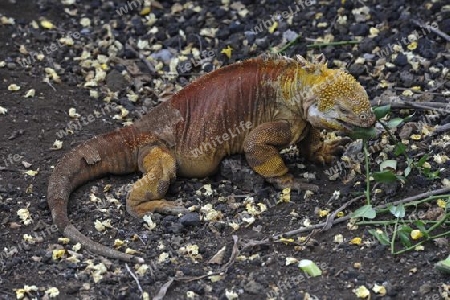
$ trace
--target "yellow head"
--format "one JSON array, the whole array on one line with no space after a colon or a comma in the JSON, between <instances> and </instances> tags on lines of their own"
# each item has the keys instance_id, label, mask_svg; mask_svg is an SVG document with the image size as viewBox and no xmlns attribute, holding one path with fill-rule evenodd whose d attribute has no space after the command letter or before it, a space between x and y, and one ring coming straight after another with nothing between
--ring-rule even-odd
<instances>
[{"instance_id":1,"label":"yellow head","mask_svg":"<svg viewBox=\"0 0 450 300\"><path fill-rule=\"evenodd\" d=\"M373 126L376 120L374 113L372 111L368 96L364 88L357 82L353 76L341 70L336 70L324 69L318 77L312 88L312 92L313 98L306 110L306 118L314 127L347 132L357 127L369 127Z\"/></svg>"}]
</instances>

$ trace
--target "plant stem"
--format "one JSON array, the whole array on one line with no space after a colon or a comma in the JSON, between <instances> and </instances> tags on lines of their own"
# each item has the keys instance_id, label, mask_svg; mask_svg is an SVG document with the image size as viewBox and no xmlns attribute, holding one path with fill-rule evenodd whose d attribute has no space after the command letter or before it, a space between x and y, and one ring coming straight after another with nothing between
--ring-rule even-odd
<instances>
[{"instance_id":1,"label":"plant stem","mask_svg":"<svg viewBox=\"0 0 450 300\"><path fill-rule=\"evenodd\" d=\"M370 197L370 181L369 162L369 156L368 147L367 149L368 144L366 139L364 139L363 142L363 146L365 157L366 178L366 191L367 205L370 205L371 202Z\"/></svg>"},{"instance_id":2,"label":"plant stem","mask_svg":"<svg viewBox=\"0 0 450 300\"><path fill-rule=\"evenodd\" d=\"M299 35L296 38L288 43L279 50L278 49L278 53L281 53L285 51L290 47L298 43L300 39L303 36Z\"/></svg>"},{"instance_id":3,"label":"plant stem","mask_svg":"<svg viewBox=\"0 0 450 300\"><path fill-rule=\"evenodd\" d=\"M429 227L431 228L427 231L430 232L437 228L445 222L445 221L449 216L449 214L445 214L445 216L435 224L431 227Z\"/></svg>"},{"instance_id":4,"label":"plant stem","mask_svg":"<svg viewBox=\"0 0 450 300\"><path fill-rule=\"evenodd\" d=\"M355 225L361 226L368 225L384 225L384 226L388 225L392 225L396 223L395 219L390 221L363 221L355 222ZM403 223L408 224L413 223L418 220L402 220ZM427 224L436 224L442 222L440 221L426 221ZM442 224L445 224L450 223L450 221L447 221Z\"/></svg>"},{"instance_id":5,"label":"plant stem","mask_svg":"<svg viewBox=\"0 0 450 300\"><path fill-rule=\"evenodd\" d=\"M395 226L394 228L393 235L391 241L391 254L394 254L395 252L394 247L395 249L395 242L397 231L398 224L399 218L396 218Z\"/></svg>"},{"instance_id":6,"label":"plant stem","mask_svg":"<svg viewBox=\"0 0 450 300\"><path fill-rule=\"evenodd\" d=\"M450 235L450 231L447 231L447 232L440 234L437 235L424 240L419 242L418 243L414 245L398 251L399 252L393 252L391 251L392 254L396 255L404 253L408 251L412 250L418 246L419 246L424 243L430 240L445 236Z\"/></svg>"},{"instance_id":7,"label":"plant stem","mask_svg":"<svg viewBox=\"0 0 450 300\"><path fill-rule=\"evenodd\" d=\"M386 124L385 123L380 121L379 119L378 121L382 126L388 134L390 138L393 143L396 143L397 141L396 139L390 131L390 128L386 126Z\"/></svg>"},{"instance_id":8,"label":"plant stem","mask_svg":"<svg viewBox=\"0 0 450 300\"><path fill-rule=\"evenodd\" d=\"M326 43L316 44L307 45L307 48L311 49L312 48L316 48L328 46L336 46L343 45L358 44L361 42L359 41L338 41L336 42L330 42Z\"/></svg>"},{"instance_id":9,"label":"plant stem","mask_svg":"<svg viewBox=\"0 0 450 300\"><path fill-rule=\"evenodd\" d=\"M411 206L415 206L416 208L421 204L428 202L432 200L442 198L446 198L446 197L450 198L450 195L448 194L444 195L440 195L430 196L424 199L420 200L413 201L409 202L401 203L390 203L393 205L404 204L405 207ZM389 212L389 208L379 208L375 207L377 214L381 214L387 212Z\"/></svg>"},{"instance_id":10,"label":"plant stem","mask_svg":"<svg viewBox=\"0 0 450 300\"><path fill-rule=\"evenodd\" d=\"M306 46L309 49L313 48L317 48L329 46L336 46L345 45L358 44L361 42L359 41L336 41L338 42L333 42L314 44L310 44ZM298 43L302 36L300 35L293 40L288 43L279 50L278 49L277 53L281 53L284 52L290 47Z\"/></svg>"}]
</instances>

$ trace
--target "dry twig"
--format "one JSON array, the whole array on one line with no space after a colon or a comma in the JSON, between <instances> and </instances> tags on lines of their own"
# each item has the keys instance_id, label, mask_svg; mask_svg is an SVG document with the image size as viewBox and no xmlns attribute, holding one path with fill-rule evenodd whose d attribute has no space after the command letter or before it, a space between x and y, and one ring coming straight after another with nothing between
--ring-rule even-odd
<instances>
[{"instance_id":1,"label":"dry twig","mask_svg":"<svg viewBox=\"0 0 450 300\"><path fill-rule=\"evenodd\" d=\"M139 280L136 275L132 272L128 265L129 264L125 264L125 266L130 275L131 275L136 282L139 290L141 292L141 296L144 292L140 284Z\"/></svg>"},{"instance_id":2,"label":"dry twig","mask_svg":"<svg viewBox=\"0 0 450 300\"><path fill-rule=\"evenodd\" d=\"M428 29L428 30L432 31L443 38L448 42L450 42L450 36L440 30L439 29L432 26L428 24L426 24L420 21L414 20L412 20L413 23L422 28Z\"/></svg>"}]
</instances>

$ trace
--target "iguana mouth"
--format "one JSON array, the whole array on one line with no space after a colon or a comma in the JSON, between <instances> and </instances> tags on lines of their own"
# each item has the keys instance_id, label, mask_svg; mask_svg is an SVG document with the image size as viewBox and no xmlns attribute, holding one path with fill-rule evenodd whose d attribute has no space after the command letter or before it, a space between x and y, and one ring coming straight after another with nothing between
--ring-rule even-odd
<instances>
[{"instance_id":1,"label":"iguana mouth","mask_svg":"<svg viewBox=\"0 0 450 300\"><path fill-rule=\"evenodd\" d=\"M336 121L339 125L339 127L344 128L346 132L353 131L357 126L344 121L339 119L336 120Z\"/></svg>"}]
</instances>

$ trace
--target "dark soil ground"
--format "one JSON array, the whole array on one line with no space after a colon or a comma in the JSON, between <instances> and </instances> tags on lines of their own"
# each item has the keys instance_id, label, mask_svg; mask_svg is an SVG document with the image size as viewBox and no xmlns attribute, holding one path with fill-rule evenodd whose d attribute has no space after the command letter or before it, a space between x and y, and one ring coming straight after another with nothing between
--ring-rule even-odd
<instances>
[{"instance_id":1,"label":"dark soil ground","mask_svg":"<svg viewBox=\"0 0 450 300\"><path fill-rule=\"evenodd\" d=\"M219 270L229 261L233 246L233 234L239 238L239 246L324 220L317 212L322 209L334 210L364 191L364 176L344 167L333 182L326 174L328 167L312 165L289 152L284 156L297 177L306 172L297 165L303 163L321 189L317 194L291 193L291 202L276 204L281 194L249 171L242 157L229 159L218 176L202 179L177 179L167 198L173 200L182 199L186 207L198 206L197 212L181 218L153 214L155 228L131 217L125 211L125 190L140 174L106 177L82 186L72 196L69 211L71 220L83 233L105 245L112 246L117 238L125 243L119 250L134 249L147 262L141 266L103 258L84 250L74 250L72 244L64 244L52 223L46 199L48 179L57 160L67 151L82 141L109 131L137 118L145 107L151 107L201 74L233 62L280 49L298 34L303 36L283 53L288 56L324 53L331 68L345 66L366 88L371 99L384 101L399 100L446 103L449 95L449 58L450 7L447 1L305 1L297 4L292 1L189 1L173 2L101 0L94 1L44 0L22 1L0 0L0 299L50 298L57 287L60 299L133 299L153 297L175 275L193 276L193 280L173 282L164 299L320 299L356 299L355 289L364 285L374 299L444 299L449 278L434 269L434 264L448 256L448 243L425 242L423 250L394 255L367 232L375 226L351 228L345 221L324 232L315 231L305 243L299 242L300 235L293 236L295 243L269 243L244 249L221 276L200 277ZM419 128L449 123L448 114L416 111L410 132L394 131L395 136L403 132L412 156L449 154L448 136L443 133L430 136ZM442 168L438 179L428 180L415 169L404 183L378 187L381 191L373 200L376 205L435 190L447 184L449 163L429 159L432 170ZM294 264L286 265L287 258L310 259L322 269L322 275L311 279ZM256 216L253 224L246 222L251 201L266 204L268 210ZM371 157L371 169L377 171L380 157L395 159L391 153L381 157L379 148ZM360 41L361 43L310 47L316 42ZM219 265L207 263L225 245L224 256ZM101 233L93 225L97 221L110 221L110 227ZM362 198L343 211L347 214L365 204ZM416 212L406 211L410 217L427 212L431 207L419 207ZM120 111L112 111L107 100L122 105ZM52 257L57 249L67 249L61 257ZM53 150L55 140L62 140L62 149ZM177 59L183 56L191 61L192 68ZM358 246L349 242L356 236L363 240ZM75 107L79 122L68 114ZM433 25L436 30L419 26L417 22ZM423 139L410 139L409 134L422 134ZM28 98L23 97L32 88L36 94ZM230 58L221 50L232 47ZM143 58L152 56L149 66L143 63ZM151 13L141 10L151 2ZM18 216L29 211L29 218L24 220ZM376 286L385 287L385 294L376 291ZM116 11L125 4L129 11ZM200 51L194 57L190 48ZM400 166L404 167L404 159L398 158ZM241 224L235 232L232 224ZM343 235L341 243L334 240ZM340 198L332 197L336 190Z\"/></svg>"}]
</instances>

